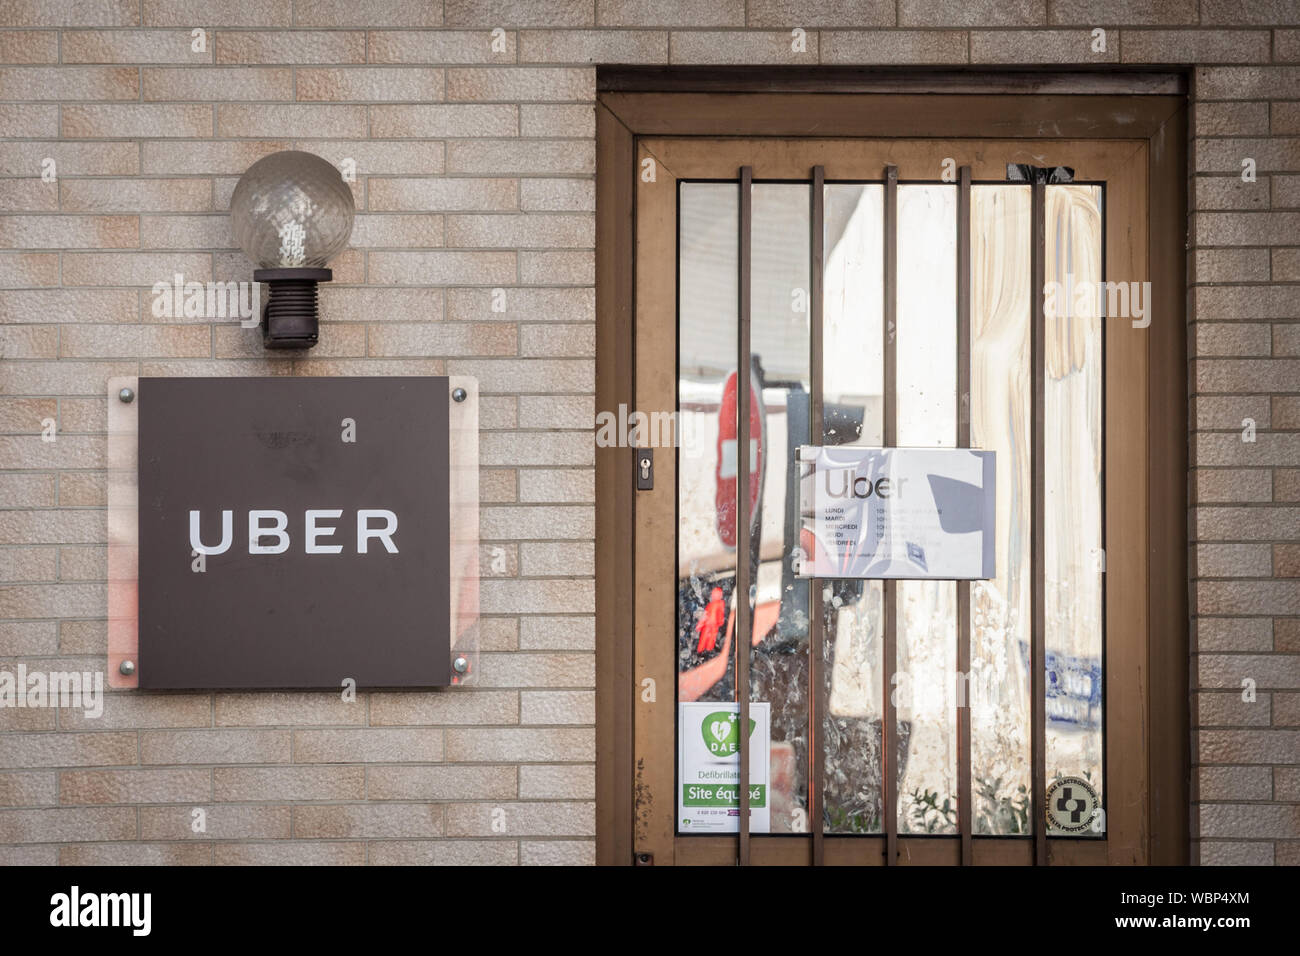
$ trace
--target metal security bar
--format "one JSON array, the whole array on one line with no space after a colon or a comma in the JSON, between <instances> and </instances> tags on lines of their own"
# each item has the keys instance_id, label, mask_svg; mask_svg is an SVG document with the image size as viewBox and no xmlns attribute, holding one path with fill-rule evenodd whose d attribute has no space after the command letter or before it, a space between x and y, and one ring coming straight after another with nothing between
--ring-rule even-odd
<instances>
[{"instance_id":1,"label":"metal security bar","mask_svg":"<svg viewBox=\"0 0 1300 956\"><path fill-rule=\"evenodd\" d=\"M812 865L824 865L824 797L825 759L823 743L823 725L826 709L825 664L825 608L823 583L815 579L809 582L810 658L809 771L809 827L812 833ZM824 338L824 209L825 179L823 166L817 166L812 169L810 257L810 434L815 442L822 443L825 432L823 384Z\"/></svg>"},{"instance_id":2,"label":"metal security bar","mask_svg":"<svg viewBox=\"0 0 1300 956\"><path fill-rule=\"evenodd\" d=\"M884 846L885 866L895 865L898 857L897 802L899 746L893 678L897 671L897 582L891 579L883 582L884 608L881 771L882 777L882 823L885 836ZM897 445L897 283L898 261L897 225L898 213L898 169L890 164L885 171L883 218L883 247L884 255L882 331L883 339L883 443L886 448Z\"/></svg>"},{"instance_id":3,"label":"metal security bar","mask_svg":"<svg viewBox=\"0 0 1300 956\"><path fill-rule=\"evenodd\" d=\"M957 387L957 447L970 448L971 441L971 170L968 165L959 169L957 217ZM958 825L961 849L961 864L968 867L973 861L972 820L970 685L971 665L971 586L969 581L958 581L956 588L957 628L957 671L960 694L957 713L958 761Z\"/></svg>"},{"instance_id":4,"label":"metal security bar","mask_svg":"<svg viewBox=\"0 0 1300 956\"><path fill-rule=\"evenodd\" d=\"M738 341L737 364L737 457L736 548L737 562L735 591L737 611L735 620L736 662L736 685L739 708L739 739L740 743L738 792L739 806L737 861L742 867L750 863L749 793L750 743L749 724L750 702L750 659L753 625L750 599L753 570L750 509L750 433L752 358L751 333L752 175L752 168L744 165L739 172Z\"/></svg>"}]
</instances>

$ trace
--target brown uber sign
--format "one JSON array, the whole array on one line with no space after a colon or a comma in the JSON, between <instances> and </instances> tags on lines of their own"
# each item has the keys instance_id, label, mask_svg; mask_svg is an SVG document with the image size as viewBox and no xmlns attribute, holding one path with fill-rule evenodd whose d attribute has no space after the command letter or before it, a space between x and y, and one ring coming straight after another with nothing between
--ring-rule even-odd
<instances>
[{"instance_id":1,"label":"brown uber sign","mask_svg":"<svg viewBox=\"0 0 1300 956\"><path fill-rule=\"evenodd\" d=\"M435 686L449 684L449 576L448 381L445 377L285 378L141 378L139 384L139 680L141 688L337 688L350 677L359 686Z\"/></svg>"}]
</instances>

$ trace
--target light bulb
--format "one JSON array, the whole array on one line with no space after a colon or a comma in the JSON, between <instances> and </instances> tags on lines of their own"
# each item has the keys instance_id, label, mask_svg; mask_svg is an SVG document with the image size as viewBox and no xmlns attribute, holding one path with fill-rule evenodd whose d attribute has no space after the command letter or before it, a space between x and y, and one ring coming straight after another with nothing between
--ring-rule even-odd
<instances>
[{"instance_id":1,"label":"light bulb","mask_svg":"<svg viewBox=\"0 0 1300 956\"><path fill-rule=\"evenodd\" d=\"M234 235L241 248L258 266L253 279L270 284L270 293L263 311L263 339L267 348L301 348L314 346L318 337L316 283L333 279L326 264L346 247L351 234L355 208L351 191L334 165L316 155L300 151L280 151L258 160L244 173L233 192L230 205Z\"/></svg>"}]
</instances>

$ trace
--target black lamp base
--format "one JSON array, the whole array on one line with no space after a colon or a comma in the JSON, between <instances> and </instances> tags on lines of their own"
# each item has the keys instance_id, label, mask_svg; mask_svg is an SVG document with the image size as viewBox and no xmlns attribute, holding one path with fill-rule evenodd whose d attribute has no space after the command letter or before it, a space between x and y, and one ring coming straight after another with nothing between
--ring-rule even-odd
<instances>
[{"instance_id":1,"label":"black lamp base","mask_svg":"<svg viewBox=\"0 0 1300 956\"><path fill-rule=\"evenodd\" d=\"M318 341L319 327L317 300L317 283L332 281L332 270L321 268L278 268L254 270L254 281L265 284L270 288L262 313L262 330L264 347L270 349L302 349L314 347Z\"/></svg>"}]
</instances>

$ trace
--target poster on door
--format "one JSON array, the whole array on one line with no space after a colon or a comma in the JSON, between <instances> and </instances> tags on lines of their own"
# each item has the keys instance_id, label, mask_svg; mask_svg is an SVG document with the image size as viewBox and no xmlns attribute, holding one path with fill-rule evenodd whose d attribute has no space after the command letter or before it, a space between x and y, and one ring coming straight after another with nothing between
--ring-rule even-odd
<instances>
[{"instance_id":1,"label":"poster on door","mask_svg":"<svg viewBox=\"0 0 1300 956\"><path fill-rule=\"evenodd\" d=\"M739 703L681 702L679 706L678 777L680 789L678 803L679 833L736 833L739 828ZM770 833L770 703L752 702L749 708L749 769L750 833Z\"/></svg>"},{"instance_id":2,"label":"poster on door","mask_svg":"<svg viewBox=\"0 0 1300 956\"><path fill-rule=\"evenodd\" d=\"M995 577L995 452L974 449L826 447L800 447L801 513L812 536L813 553L800 560L798 576L830 578L975 580Z\"/></svg>"}]
</instances>

